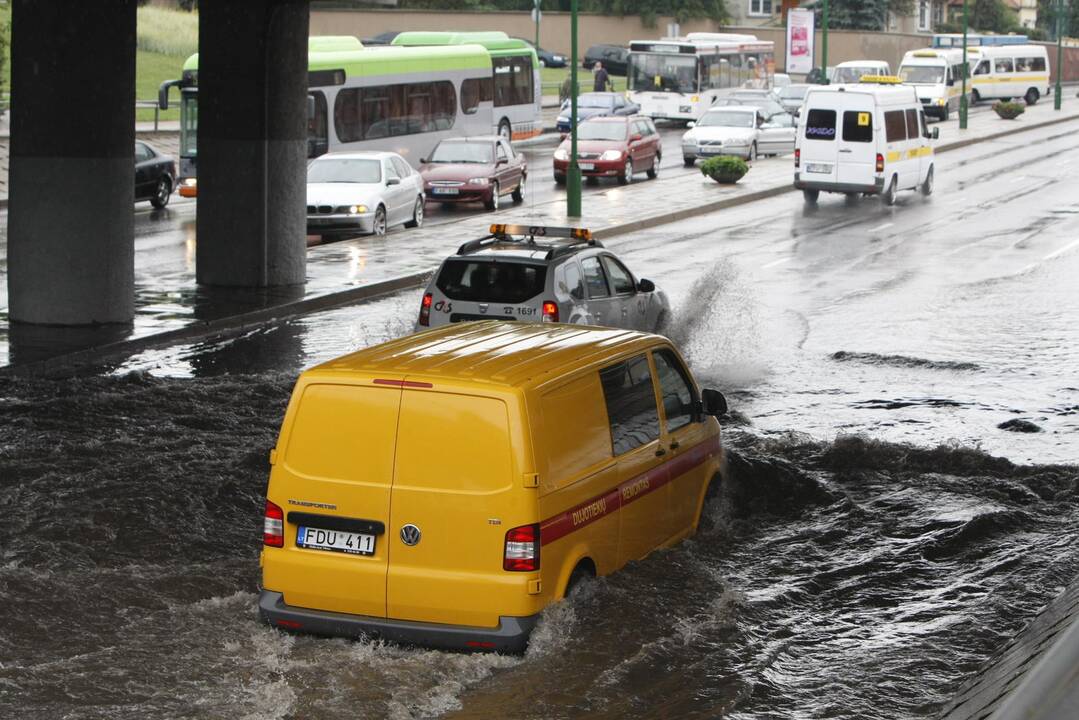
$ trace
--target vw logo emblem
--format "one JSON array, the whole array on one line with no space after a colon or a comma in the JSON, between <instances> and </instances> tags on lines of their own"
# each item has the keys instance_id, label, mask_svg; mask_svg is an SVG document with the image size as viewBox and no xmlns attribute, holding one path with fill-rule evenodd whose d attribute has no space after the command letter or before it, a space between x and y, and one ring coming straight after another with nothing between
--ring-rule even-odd
<instances>
[{"instance_id":1,"label":"vw logo emblem","mask_svg":"<svg viewBox=\"0 0 1079 720\"><path fill-rule=\"evenodd\" d=\"M408 546L415 546L420 540L421 536L421 532L419 528L412 524L405 524L400 531L400 537L403 543Z\"/></svg>"}]
</instances>

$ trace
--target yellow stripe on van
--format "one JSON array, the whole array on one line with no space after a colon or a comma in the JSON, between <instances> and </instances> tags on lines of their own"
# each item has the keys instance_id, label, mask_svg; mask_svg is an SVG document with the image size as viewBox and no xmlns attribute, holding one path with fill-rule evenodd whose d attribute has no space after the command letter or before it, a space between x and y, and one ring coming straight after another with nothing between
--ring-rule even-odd
<instances>
[{"instance_id":1,"label":"yellow stripe on van","mask_svg":"<svg viewBox=\"0 0 1079 720\"><path fill-rule=\"evenodd\" d=\"M895 151L887 152L886 159L889 162L894 162L900 160L901 156L901 152Z\"/></svg>"},{"instance_id":2,"label":"yellow stripe on van","mask_svg":"<svg viewBox=\"0 0 1079 720\"><path fill-rule=\"evenodd\" d=\"M907 158L911 159L933 155L933 148L929 146L908 150L907 153Z\"/></svg>"},{"instance_id":3,"label":"yellow stripe on van","mask_svg":"<svg viewBox=\"0 0 1079 720\"><path fill-rule=\"evenodd\" d=\"M983 76L975 77L973 81L973 85L1000 83L1048 83L1049 73L1044 73L1039 75L1007 76L1008 75L996 76Z\"/></svg>"}]
</instances>

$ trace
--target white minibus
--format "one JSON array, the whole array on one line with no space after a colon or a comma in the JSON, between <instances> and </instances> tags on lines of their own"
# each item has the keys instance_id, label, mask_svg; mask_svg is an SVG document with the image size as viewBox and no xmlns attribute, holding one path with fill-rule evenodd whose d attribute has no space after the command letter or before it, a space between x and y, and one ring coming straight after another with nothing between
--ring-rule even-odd
<instances>
[{"instance_id":1,"label":"white minibus","mask_svg":"<svg viewBox=\"0 0 1079 720\"><path fill-rule=\"evenodd\" d=\"M969 50L969 61L972 68L972 102L984 99L997 99L1008 100L1021 96L1028 105L1034 105L1043 94L1051 94L1048 56L1046 47L1038 45L1003 45L999 46L985 46Z\"/></svg>"},{"instance_id":2,"label":"white minibus","mask_svg":"<svg viewBox=\"0 0 1079 720\"><path fill-rule=\"evenodd\" d=\"M961 49L949 49L929 49L910 51L905 54L899 68L898 76L906 83L914 86L926 113L946 121L951 111L958 111L960 102L963 65L963 54Z\"/></svg>"}]
</instances>

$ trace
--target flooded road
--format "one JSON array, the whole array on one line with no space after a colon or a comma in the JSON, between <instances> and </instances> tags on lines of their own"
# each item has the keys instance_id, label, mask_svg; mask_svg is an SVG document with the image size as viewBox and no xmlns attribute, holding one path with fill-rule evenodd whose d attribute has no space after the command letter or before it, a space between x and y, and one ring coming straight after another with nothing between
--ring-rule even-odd
<instances>
[{"instance_id":1,"label":"flooded road","mask_svg":"<svg viewBox=\"0 0 1079 720\"><path fill-rule=\"evenodd\" d=\"M607 242L636 271L668 291L678 315L671 329L703 383L723 387L735 412L725 428L731 471L696 537L592 584L578 597L549 609L525 657L469 656L285 635L257 623L258 551L267 456L299 368L410 331L419 302L415 290L255 330L221 341L140 353L83 378L0 380L0 596L0 715L24 718L419 718L726 717L739 718L931 718L957 686L1079 572L1079 388L1079 304L1074 279L1079 273L1079 138L1064 130L1040 142L998 140L941 156L935 196L903 195L897 208L827 196L814 211L792 194ZM998 427L1013 419L1035 426L1029 434Z\"/></svg>"}]
</instances>

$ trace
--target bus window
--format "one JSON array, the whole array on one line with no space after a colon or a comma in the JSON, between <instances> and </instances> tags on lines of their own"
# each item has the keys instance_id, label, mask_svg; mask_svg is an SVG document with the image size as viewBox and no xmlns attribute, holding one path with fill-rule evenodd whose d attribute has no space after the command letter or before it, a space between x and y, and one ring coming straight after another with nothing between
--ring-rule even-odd
<instances>
[{"instance_id":1,"label":"bus window","mask_svg":"<svg viewBox=\"0 0 1079 720\"><path fill-rule=\"evenodd\" d=\"M473 114L477 112L479 106L481 90L480 84L482 81L478 79L472 78L463 81L461 87L461 109L463 114Z\"/></svg>"},{"instance_id":2,"label":"bus window","mask_svg":"<svg viewBox=\"0 0 1079 720\"><path fill-rule=\"evenodd\" d=\"M994 69L995 73L1010 73L1014 72L1013 63L1011 58L997 58L994 62Z\"/></svg>"},{"instance_id":3,"label":"bus window","mask_svg":"<svg viewBox=\"0 0 1079 720\"><path fill-rule=\"evenodd\" d=\"M635 54L630 58L629 77L629 87L633 90L662 90L686 93L697 92L697 65L695 57L689 55Z\"/></svg>"},{"instance_id":4,"label":"bus window","mask_svg":"<svg viewBox=\"0 0 1079 720\"><path fill-rule=\"evenodd\" d=\"M335 131L340 142L353 142L363 139L363 131L361 122L360 103L361 90L353 88L341 90L336 96L334 106L334 119Z\"/></svg>"},{"instance_id":5,"label":"bus window","mask_svg":"<svg viewBox=\"0 0 1079 720\"><path fill-rule=\"evenodd\" d=\"M327 152L328 148L327 121L327 103L324 93L319 90L309 93L314 102L314 113L308 119L308 158L317 157Z\"/></svg>"},{"instance_id":6,"label":"bus window","mask_svg":"<svg viewBox=\"0 0 1079 720\"><path fill-rule=\"evenodd\" d=\"M519 56L515 57L496 57L491 59L494 73L494 106L499 107L514 105L530 104L534 101L533 76L530 58Z\"/></svg>"},{"instance_id":7,"label":"bus window","mask_svg":"<svg viewBox=\"0 0 1079 720\"><path fill-rule=\"evenodd\" d=\"M391 117L389 86L365 88L363 92L363 121L360 136L356 139L374 139L388 137L390 133L390 115Z\"/></svg>"},{"instance_id":8,"label":"bus window","mask_svg":"<svg viewBox=\"0 0 1079 720\"><path fill-rule=\"evenodd\" d=\"M196 157L197 151L198 105L198 97L195 93L189 92L182 95L181 106L181 126L183 130L181 134L182 142L180 153L182 157Z\"/></svg>"},{"instance_id":9,"label":"bus window","mask_svg":"<svg viewBox=\"0 0 1079 720\"><path fill-rule=\"evenodd\" d=\"M973 75L985 75L989 74L990 70L989 65L989 60L981 60L973 71Z\"/></svg>"}]
</instances>

